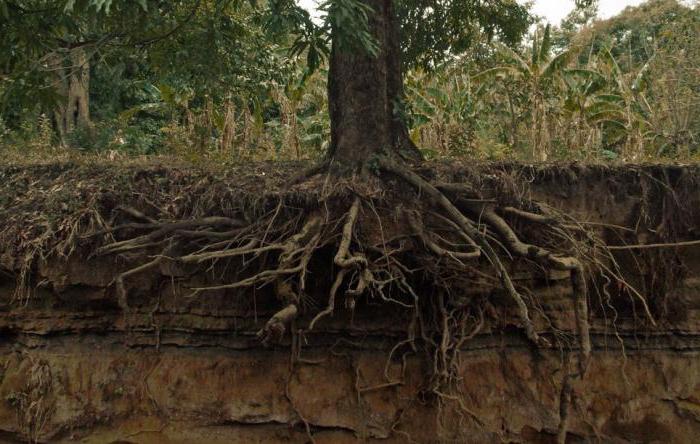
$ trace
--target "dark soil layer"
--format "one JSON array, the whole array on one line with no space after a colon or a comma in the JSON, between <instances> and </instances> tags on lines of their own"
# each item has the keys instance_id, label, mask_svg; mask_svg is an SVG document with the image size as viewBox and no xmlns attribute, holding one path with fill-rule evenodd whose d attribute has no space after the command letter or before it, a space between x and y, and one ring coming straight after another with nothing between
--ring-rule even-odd
<instances>
[{"instance_id":1,"label":"dark soil layer","mask_svg":"<svg viewBox=\"0 0 700 444\"><path fill-rule=\"evenodd\" d=\"M419 204L421 193L388 174L363 181L315 176L295 184L290 180L304 165L256 164L215 171L161 165L63 164L0 167L0 442L136 442L347 442L379 440L390 442L556 442L562 416L568 416L568 442L692 442L700 433L700 251L700 166L466 165L427 164L416 171L431 184L464 184L464 196L530 210L528 202L543 203L570 217L570 223L588 230L580 239L590 285L587 304L593 353L586 373L573 386L567 414L561 411L569 355L580 352L580 331L569 272L544 268L528 258L507 260L508 273L526 301L535 330L548 345L531 342L516 305L501 288L486 260L467 261L429 248L402 214L414 214L435 230L434 239L453 246L452 234L429 216L430 205ZM139 272L129 272L166 254L181 258L192 255L195 247L181 240L191 235L205 251L230 251L251 240L238 236L234 247L206 249L230 231L255 227L249 236L265 248L304 230L313 215L323 214L324 233L305 265L304 289L294 280L299 313L280 335L275 329L260 335L288 301L280 299L285 281L260 280L249 286L208 289L249 279L284 263L284 254L261 252L193 265L183 260L162 260ZM350 297L360 279L351 273L339 285L334 310L310 325L326 306L340 266L333 265L351 204L360 195L363 201L349 248L366 256L376 277L385 272L377 265L397 254L405 281ZM568 243L517 219L508 219L521 235L553 251L570 251ZM179 227L177 247L151 235L157 225L207 220L226 218L204 228ZM115 251L114 245L142 237L149 246ZM410 307L404 288L413 288L420 303ZM614 247L596 251L593 242Z\"/></svg>"}]
</instances>

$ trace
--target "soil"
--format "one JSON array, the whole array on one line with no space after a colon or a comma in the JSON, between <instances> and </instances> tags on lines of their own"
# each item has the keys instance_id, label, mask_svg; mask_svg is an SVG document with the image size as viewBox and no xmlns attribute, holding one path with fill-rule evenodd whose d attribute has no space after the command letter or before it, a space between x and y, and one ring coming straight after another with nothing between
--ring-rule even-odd
<instances>
[{"instance_id":1,"label":"soil","mask_svg":"<svg viewBox=\"0 0 700 444\"><path fill-rule=\"evenodd\" d=\"M382 300L374 293L358 299L353 310L340 305L308 332L308 325L327 303L336 244L321 248L309 262L308 296L300 306L300 315L279 339L262 344L257 334L282 307L272 284L203 292L194 296L191 289L219 285L257 272L269 260L231 262L193 271L169 260L124 279L125 295L122 301L114 279L144 262L146 255L96 254L109 243L141 235L143 231L95 235L106 226L134 223L135 212L146 220L197 220L214 216L265 222L283 200L284 222L293 221L298 209L318 208L320 202L338 203L329 225L343 226L345 212L357 192L373 196L383 227L362 232L363 244L403 230L401 219L386 217L396 196L372 195L380 189L371 183L332 182L320 175L294 186L289 180L303 164L254 164L216 171L154 163L125 165L64 163L0 168L0 442L110 442L114 443L315 442L556 442L561 423L562 386L568 373L567 357L578 350L576 313L569 272L541 269L525 261L508 262L510 276L527 297L535 329L553 345L540 348L527 339L516 305L489 278L489 264L478 263L463 280L447 258L433 258L435 272L417 258L423 269L410 277L420 295L451 288L450 305L464 311L465 332L449 371L451 392L440 396L431 348L407 342L414 311ZM489 199L543 202L571 216L605 244L621 248L609 250L620 269L617 278L590 272L588 303L592 355L583 379L574 383L568 413L567 442L692 442L700 431L700 247L692 244L660 248L636 248L647 244L674 244L700 239L700 166L660 166L546 165L430 163L417 170L432 183L467 184ZM363 227L374 215L368 208L357 217ZM429 338L438 340L446 336L427 328ZM397 189L403 203L413 191ZM556 239L541 239L549 248L557 248ZM442 276L449 283L436 285L432 276ZM527 224L519 224L519 233L529 233ZM435 309L421 306L426 318Z\"/></svg>"}]
</instances>

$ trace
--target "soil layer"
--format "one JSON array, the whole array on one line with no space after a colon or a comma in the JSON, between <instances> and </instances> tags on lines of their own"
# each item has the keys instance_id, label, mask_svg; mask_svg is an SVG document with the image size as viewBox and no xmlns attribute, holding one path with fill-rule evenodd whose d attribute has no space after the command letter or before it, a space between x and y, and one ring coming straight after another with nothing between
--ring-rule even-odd
<instances>
[{"instance_id":1,"label":"soil layer","mask_svg":"<svg viewBox=\"0 0 700 444\"><path fill-rule=\"evenodd\" d=\"M525 335L514 303L491 285L461 287L450 301L484 301L479 329L461 345L452 383L459 385L459 409L425 391L430 361L404 343L411 313L369 297L358 301L354 310L337 310L308 332L262 345L257 334L281 307L270 285L193 294L191 289L224 282L244 265L213 267L194 274L168 261L126 279L123 301L114 280L140 263L132 255L96 255L105 244L89 234L100 230L99 220L130 215L154 220L160 211L179 221L221 216L252 221L274 210L282 195L287 206L307 207L329 199L347 200L346 189L324 190L324 177L292 186L288 180L299 165L255 165L214 172L183 167L52 164L0 168L0 442L188 443L245 442L374 442L556 442L561 416L561 387L567 374L565 354L576 349L576 319L569 273L510 264L510 273L515 283L527 287L535 330L552 333L553 348L534 347ZM700 248L692 242L700 238L700 169L696 166L553 166L429 164L418 172L433 182L478 184L491 197L503 192L541 202L572 215L608 245L623 275L616 282L592 274L588 302L593 353L585 377L575 384L569 411L567 442L694 442L700 431ZM296 323L307 325L321 309L332 281L311 261L306 305ZM321 252L313 261L332 261L335 251Z\"/></svg>"}]
</instances>

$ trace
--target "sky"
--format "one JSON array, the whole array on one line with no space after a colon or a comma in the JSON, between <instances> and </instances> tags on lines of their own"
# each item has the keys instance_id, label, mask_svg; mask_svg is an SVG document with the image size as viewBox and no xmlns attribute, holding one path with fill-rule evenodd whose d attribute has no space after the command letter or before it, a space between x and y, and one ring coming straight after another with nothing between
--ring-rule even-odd
<instances>
[{"instance_id":1,"label":"sky","mask_svg":"<svg viewBox=\"0 0 700 444\"><path fill-rule=\"evenodd\" d=\"M535 0L533 10L535 14L545 17L546 20L552 24L559 24L562 19L570 12L574 9L574 0ZM644 0L600 0L599 5L599 16L604 19L619 14L626 6L635 6L644 2Z\"/></svg>"},{"instance_id":2,"label":"sky","mask_svg":"<svg viewBox=\"0 0 700 444\"><path fill-rule=\"evenodd\" d=\"M545 17L546 20L553 24L558 24L574 7L574 0L535 0L534 4L533 12L538 15ZM608 18L617 14L623 10L626 6L633 6L641 4L645 0L600 0L599 12L600 18ZM300 4L308 9L312 9L316 3L316 0L299 0Z\"/></svg>"}]
</instances>

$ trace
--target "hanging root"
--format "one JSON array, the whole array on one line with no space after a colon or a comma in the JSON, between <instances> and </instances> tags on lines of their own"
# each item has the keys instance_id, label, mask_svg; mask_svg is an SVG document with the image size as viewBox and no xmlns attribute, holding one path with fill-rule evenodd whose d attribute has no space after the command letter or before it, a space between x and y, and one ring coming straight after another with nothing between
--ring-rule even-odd
<instances>
[{"instance_id":1,"label":"hanging root","mask_svg":"<svg viewBox=\"0 0 700 444\"><path fill-rule=\"evenodd\" d=\"M272 342L279 342L284 335L287 325L297 318L299 310L297 304L289 304L270 318L262 329L257 332L257 336L262 343L267 345Z\"/></svg>"},{"instance_id":2,"label":"hanging root","mask_svg":"<svg viewBox=\"0 0 700 444\"><path fill-rule=\"evenodd\" d=\"M513 302L514 308L527 338L540 348L552 345L536 329L527 304L504 262L509 257L522 257L552 269L570 271L574 292L577 330L581 355L579 362L581 371L587 366L591 348L589 334L585 271L577 258L556 253L545 248L523 242L501 214L547 228L557 223L550 214L536 214L511 205L497 206L495 200L483 199L475 189L462 184L433 185L399 162L387 157L379 157L379 168L399 177L426 197L431 207L427 212L421 203L398 209L406 223L395 235L394 239L413 238L412 244L399 243L399 247L365 245L358 229L364 200L376 212L368 193L353 192L352 202L344 214L340 233L332 225L333 215L325 203L326 212L304 209L290 220L277 216L282 212L283 202L279 201L273 214L252 223L245 222L246 218L213 216L184 221L160 221L133 208L118 207L116 211L136 221L102 229L92 235L114 235L126 232L146 233L110 243L97 249L96 255L131 255L151 257L148 262L120 274L114 281L120 306L128 311L125 280L169 261L196 273L200 266L214 267L217 263L259 263L263 268L231 282L193 288L191 297L205 293L271 285L282 307L259 332L259 337L266 343L283 335L287 325L302 313L301 303L305 293L308 266L315 251L327 244L338 245L332 261L336 268L323 308L312 317L307 329L313 330L322 319L333 314L340 292L345 298L345 306L353 310L358 298L367 293L380 296L384 301L417 310L421 299L415 290L410 276L415 270L406 264L404 251L423 250L444 261L444 270L482 275L488 281L495 278ZM493 277L478 270L477 263L483 255L494 270ZM413 303L407 303L394 296L397 290L410 296ZM308 172L307 178L326 170L322 168ZM508 254L505 260L500 253L501 249ZM377 215L381 229L381 216Z\"/></svg>"},{"instance_id":3,"label":"hanging root","mask_svg":"<svg viewBox=\"0 0 700 444\"><path fill-rule=\"evenodd\" d=\"M530 317L528 308L522 297L516 289L508 272L493 248L486 234L478 229L473 222L469 219L441 192L434 186L409 169L387 157L380 157L379 162L381 168L400 177L423 193L427 194L434 204L443 210L448 218L457 225L463 234L474 240L494 268L504 288L516 305L519 318L524 327L527 337L536 345L546 347L550 345L549 341L539 336Z\"/></svg>"},{"instance_id":4,"label":"hanging root","mask_svg":"<svg viewBox=\"0 0 700 444\"><path fill-rule=\"evenodd\" d=\"M113 232L129 229L153 229L151 233L112 243L98 249L97 254L101 255L153 250L167 244L151 261L122 273L114 280L119 304L126 314L131 311L127 300L126 279L154 268L167 261L183 265L196 265L247 256L258 257L266 253L278 252L278 266L273 269L267 269L244 279L231 283L207 287L193 288L192 297L205 292L249 287L254 285L274 283L274 291L284 308L273 315L258 333L260 340L266 344L283 336L286 328L298 315L301 296L304 290L306 269L314 251L318 246L321 237L323 221L320 213L312 213L307 219L302 229L285 240L262 246L258 234L245 241L241 236L246 229L240 221L228 218L214 217L182 222L150 222L146 224L125 224L109 230ZM181 256L170 256L181 243L192 242L193 239L206 241L207 245L197 251ZM297 291L289 281L289 277L300 275ZM223 232L211 230L223 226L237 229ZM140 213L135 210L126 212L133 217L139 217ZM231 249L230 244L239 244Z\"/></svg>"},{"instance_id":5,"label":"hanging root","mask_svg":"<svg viewBox=\"0 0 700 444\"><path fill-rule=\"evenodd\" d=\"M309 330L313 330L315 324L324 317L332 314L335 308L335 301L336 295L345 278L348 273L353 272L357 275L357 283L354 289L348 289L345 293L347 298L346 305L348 308L353 309L355 304L355 298L363 294L369 285L375 281L371 272L367 269L368 261L365 255L360 253L351 253L350 249L353 238L353 234L360 210L361 206L361 200L359 196L356 196L346 216L346 221L342 230L340 243L334 258L334 265L341 267L330 290L328 306L322 311L315 316L309 325Z\"/></svg>"},{"instance_id":6,"label":"hanging root","mask_svg":"<svg viewBox=\"0 0 700 444\"><path fill-rule=\"evenodd\" d=\"M341 269L339 273L337 274L334 282L331 288L327 308L317 314L310 323L308 329L310 332L314 327L317 322L324 317L332 314L335 308L335 300L337 292L345 277L347 273L347 269Z\"/></svg>"},{"instance_id":7,"label":"hanging root","mask_svg":"<svg viewBox=\"0 0 700 444\"><path fill-rule=\"evenodd\" d=\"M305 289L305 277L307 267L313 253L320 241L322 230L322 217L318 214L313 214L308 219L301 231L289 239L282 248L282 252L279 257L278 270L296 270L299 275L299 288L296 293L291 284L282 275L276 278L274 287L277 298L283 303L287 304L285 308L276 313L257 334L263 343L267 344L272 340L279 341L283 336L287 326L297 318L302 295Z\"/></svg>"},{"instance_id":8,"label":"hanging root","mask_svg":"<svg viewBox=\"0 0 700 444\"><path fill-rule=\"evenodd\" d=\"M583 380L590 361L591 347L587 295L587 283L583 263L575 256L556 253L546 248L523 242L508 222L497 212L552 230L566 230L556 218L548 214L538 214L510 206L498 207L493 200L482 199L471 188L453 184L442 184L439 189L402 165L383 156L379 161L380 168L403 179L431 200L432 205L442 211L442 217L466 239L474 240L479 249L474 252L462 253L451 251L437 243L426 230L419 215L411 211L404 212L415 237L420 239L425 247L438 257L449 257L461 264L460 259L477 259L482 252L493 267L504 288L515 304L519 318L529 339L539 347L548 347L550 343L538 334L530 317L527 305L515 287L509 274L493 247L492 242L506 250L510 256L524 258L551 270L568 271L571 279L577 334L579 341L578 368L576 372L567 371L564 377L560 394L560 422L557 441L564 444L567 434L570 408L572 401L574 380ZM449 325L456 318L454 313L448 313L439 297L439 308L443 326L442 340L436 346L435 373L438 382L434 391L441 395L439 389L456 369L450 369L445 358L451 348L457 350L463 342L452 345L449 339L452 335ZM457 204L453 203L444 193L456 194ZM575 243L572 236L565 236ZM448 401L451 397L440 396Z\"/></svg>"},{"instance_id":9,"label":"hanging root","mask_svg":"<svg viewBox=\"0 0 700 444\"><path fill-rule=\"evenodd\" d=\"M346 222L343 228L341 241L337 252L334 259L334 263L343 269L347 269L356 265L367 265L367 259L361 254L354 255L350 253L350 247L352 240L354 227L359 213L361 201L359 197L356 197L348 213Z\"/></svg>"},{"instance_id":10,"label":"hanging root","mask_svg":"<svg viewBox=\"0 0 700 444\"><path fill-rule=\"evenodd\" d=\"M562 388L560 392L559 407L559 412L560 420L557 435L557 444L565 444L568 429L570 410L572 399L573 390L572 381L573 377L570 373L566 373L562 382Z\"/></svg>"},{"instance_id":11,"label":"hanging root","mask_svg":"<svg viewBox=\"0 0 700 444\"><path fill-rule=\"evenodd\" d=\"M478 208L471 208L474 212L480 214L483 220L498 234L510 252L518 256L530 259L556 270L571 272L571 276L577 331L580 343L581 358L579 364L583 373L588 364L591 351L588 317L587 294L587 286L583 266L577 258L570 256L560 256L544 248L522 242L506 221L496 213L491 205ZM542 224L553 224L549 218L520 210L516 212L511 208L509 213L514 213L530 221Z\"/></svg>"}]
</instances>

